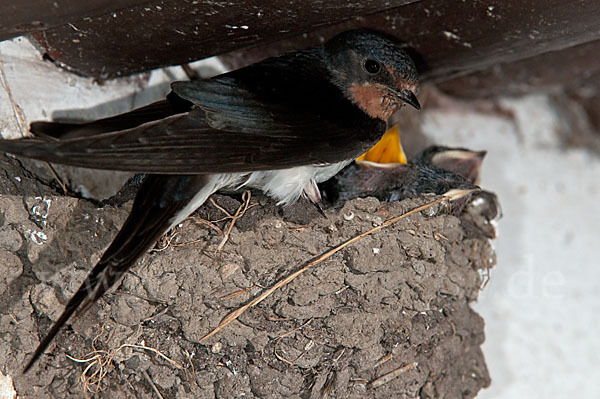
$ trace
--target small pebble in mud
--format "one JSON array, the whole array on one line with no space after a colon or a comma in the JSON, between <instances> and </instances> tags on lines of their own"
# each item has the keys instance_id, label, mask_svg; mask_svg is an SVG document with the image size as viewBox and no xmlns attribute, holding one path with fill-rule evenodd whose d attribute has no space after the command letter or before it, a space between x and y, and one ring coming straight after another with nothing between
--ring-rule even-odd
<instances>
[{"instance_id":1,"label":"small pebble in mud","mask_svg":"<svg viewBox=\"0 0 600 399\"><path fill-rule=\"evenodd\" d=\"M216 342L216 343L212 345L211 350L212 353L217 354L215 353L220 353L223 348L223 344L219 342Z\"/></svg>"}]
</instances>

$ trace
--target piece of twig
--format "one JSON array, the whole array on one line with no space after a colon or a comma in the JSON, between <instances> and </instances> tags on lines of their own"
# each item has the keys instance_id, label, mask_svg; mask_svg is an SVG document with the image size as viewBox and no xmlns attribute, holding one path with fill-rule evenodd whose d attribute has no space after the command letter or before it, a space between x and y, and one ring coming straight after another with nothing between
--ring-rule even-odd
<instances>
[{"instance_id":1,"label":"piece of twig","mask_svg":"<svg viewBox=\"0 0 600 399\"><path fill-rule=\"evenodd\" d=\"M54 168L50 163L46 162L45 163L46 165L55 179L59 184L60 185L62 190L63 190L63 194L67 194L67 189L66 185L60 177Z\"/></svg>"},{"instance_id":2,"label":"piece of twig","mask_svg":"<svg viewBox=\"0 0 600 399\"><path fill-rule=\"evenodd\" d=\"M157 243L156 247L151 250L153 253L156 252L161 252L165 250L171 246L171 243L178 234L178 233L175 229L171 229L166 233L162 235Z\"/></svg>"},{"instance_id":3,"label":"piece of twig","mask_svg":"<svg viewBox=\"0 0 600 399\"><path fill-rule=\"evenodd\" d=\"M374 388L381 386L387 383L393 379L406 372L414 369L418 366L418 362L413 362L389 372L378 378L370 382L368 385Z\"/></svg>"},{"instance_id":4,"label":"piece of twig","mask_svg":"<svg viewBox=\"0 0 600 399\"><path fill-rule=\"evenodd\" d=\"M168 312L169 308L167 305L164 309L157 313L152 315L151 316L141 320L142 322L146 322L159 317L163 315Z\"/></svg>"},{"instance_id":5,"label":"piece of twig","mask_svg":"<svg viewBox=\"0 0 600 399\"><path fill-rule=\"evenodd\" d=\"M295 366L295 363L285 358L281 355L278 354L276 350L274 353L277 358L278 359L286 363L291 366Z\"/></svg>"},{"instance_id":6,"label":"piece of twig","mask_svg":"<svg viewBox=\"0 0 600 399\"><path fill-rule=\"evenodd\" d=\"M393 355L394 354L390 352L377 361L373 367L373 368L377 368L378 367L384 363L392 359Z\"/></svg>"},{"instance_id":7,"label":"piece of twig","mask_svg":"<svg viewBox=\"0 0 600 399\"><path fill-rule=\"evenodd\" d=\"M159 398L160 399L164 399L163 397L154 383L150 377L146 370L143 370L143 374L145 378L151 386L153 390L157 395Z\"/></svg>"},{"instance_id":8,"label":"piece of twig","mask_svg":"<svg viewBox=\"0 0 600 399\"><path fill-rule=\"evenodd\" d=\"M16 122L17 127L21 136L25 136L27 132L26 124L26 116L21 108L14 99L6 74L4 66L4 62L2 58L2 54L0 52L0 85L5 91L12 108L14 118Z\"/></svg>"},{"instance_id":9,"label":"piece of twig","mask_svg":"<svg viewBox=\"0 0 600 399\"><path fill-rule=\"evenodd\" d=\"M84 392L87 391L94 393L99 393L101 390L100 383L108 372L106 367L110 361L109 353L105 351L95 351L93 356L83 359L75 358L67 354L65 354L67 358L75 362L82 363L89 363L80 376L80 380L84 388ZM88 372L95 367L94 371L88 375ZM95 385L95 389L91 387Z\"/></svg>"},{"instance_id":10,"label":"piece of twig","mask_svg":"<svg viewBox=\"0 0 600 399\"><path fill-rule=\"evenodd\" d=\"M204 224L210 227L215 230L218 234L222 236L224 234L222 230L212 222L202 218L195 216L190 216L189 219L196 223Z\"/></svg>"},{"instance_id":11,"label":"piece of twig","mask_svg":"<svg viewBox=\"0 0 600 399\"><path fill-rule=\"evenodd\" d=\"M65 353L66 357L75 362L82 363L89 363L80 376L80 380L85 390L94 393L99 393L102 389L100 385L102 381L108 373L108 367L118 352L127 347L147 350L155 353L164 359L177 369L184 370L183 366L168 357L157 349L142 345L130 344L123 344L117 348L108 351L96 349L93 342L92 347L93 351L81 360ZM92 341L95 342L97 337Z\"/></svg>"},{"instance_id":12,"label":"piece of twig","mask_svg":"<svg viewBox=\"0 0 600 399\"><path fill-rule=\"evenodd\" d=\"M308 321L297 327L277 337L278 340L293 334L308 325L313 319L314 318L310 318Z\"/></svg>"},{"instance_id":13,"label":"piece of twig","mask_svg":"<svg viewBox=\"0 0 600 399\"><path fill-rule=\"evenodd\" d=\"M231 232L234 226L236 221L244 215L246 211L256 204L250 205L251 193L248 189L242 195L243 204L239 206L234 215L229 214L226 210L218 205L213 201L212 203L226 214L231 220L230 224L225 232L222 240L218 246L216 251L221 251L224 246L228 240Z\"/></svg>"},{"instance_id":14,"label":"piece of twig","mask_svg":"<svg viewBox=\"0 0 600 399\"><path fill-rule=\"evenodd\" d=\"M189 364L191 369L191 374L194 375L195 373L195 368L192 360L193 354L191 354L185 349L183 349L184 353L185 353Z\"/></svg>"},{"instance_id":15,"label":"piece of twig","mask_svg":"<svg viewBox=\"0 0 600 399\"><path fill-rule=\"evenodd\" d=\"M407 212L387 220L381 224L348 240L315 258L303 267L279 281L271 287L249 302L226 316L215 329L200 339L200 343L211 337L220 331L232 322L238 318L250 308L261 302L279 288L284 286L306 271L327 259L344 248L358 241L363 238L397 222L402 219L448 200L446 197L442 197L415 208Z\"/></svg>"},{"instance_id":16,"label":"piece of twig","mask_svg":"<svg viewBox=\"0 0 600 399\"><path fill-rule=\"evenodd\" d=\"M328 375L321 391L321 399L327 399L330 391L333 385L337 378L337 374L336 371L331 371Z\"/></svg>"},{"instance_id":17,"label":"piece of twig","mask_svg":"<svg viewBox=\"0 0 600 399\"><path fill-rule=\"evenodd\" d=\"M250 291L253 287L248 287L250 288L247 288L235 291L231 293L219 297L219 299L232 299L236 297L244 294Z\"/></svg>"},{"instance_id":18,"label":"piece of twig","mask_svg":"<svg viewBox=\"0 0 600 399\"><path fill-rule=\"evenodd\" d=\"M127 347L146 350L153 352L161 357L171 364L174 367L178 369L182 370L185 368L177 362L171 359L163 353L160 351L154 348L145 346L146 345L128 344L123 344L115 350L117 351L117 352L126 347Z\"/></svg>"},{"instance_id":19,"label":"piece of twig","mask_svg":"<svg viewBox=\"0 0 600 399\"><path fill-rule=\"evenodd\" d=\"M207 241L203 238L202 238L186 242L173 244L174 239L180 233L174 228L168 232L164 234L161 237L158 243L159 247L152 250L154 252L160 252L165 250L170 247L180 247L187 246L201 242ZM195 223L199 223L208 226L214 230L220 235L223 236L224 234L222 230L212 222L196 216L190 216L184 220L190 220ZM225 218L226 220L234 216L229 215L229 216Z\"/></svg>"},{"instance_id":20,"label":"piece of twig","mask_svg":"<svg viewBox=\"0 0 600 399\"><path fill-rule=\"evenodd\" d=\"M216 223L230 219L233 217L225 208L220 205L211 197L210 200L211 204L214 206L226 215L226 216L220 219L214 220L211 222Z\"/></svg>"}]
</instances>

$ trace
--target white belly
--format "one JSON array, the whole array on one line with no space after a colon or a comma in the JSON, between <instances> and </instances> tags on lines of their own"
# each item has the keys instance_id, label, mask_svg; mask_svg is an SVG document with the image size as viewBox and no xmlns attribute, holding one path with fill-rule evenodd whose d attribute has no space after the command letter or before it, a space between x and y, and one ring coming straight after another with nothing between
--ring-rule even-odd
<instances>
[{"instance_id":1,"label":"white belly","mask_svg":"<svg viewBox=\"0 0 600 399\"><path fill-rule=\"evenodd\" d=\"M246 187L258 189L278 201L278 205L288 205L298 200L307 190L316 189L316 185L329 179L351 162L351 160L334 164L319 166L302 166L287 169L241 173L213 174L207 183L194 197L187 206L171 219L171 228L179 223L207 200L210 195L221 189L237 189Z\"/></svg>"},{"instance_id":2,"label":"white belly","mask_svg":"<svg viewBox=\"0 0 600 399\"><path fill-rule=\"evenodd\" d=\"M286 169L266 171L253 172L248 175L247 180L241 183L240 187L245 186L260 189L267 195L278 201L278 205L288 205L298 200L306 188L325 181L333 176L352 161L345 161L339 163L322 166L303 166Z\"/></svg>"}]
</instances>

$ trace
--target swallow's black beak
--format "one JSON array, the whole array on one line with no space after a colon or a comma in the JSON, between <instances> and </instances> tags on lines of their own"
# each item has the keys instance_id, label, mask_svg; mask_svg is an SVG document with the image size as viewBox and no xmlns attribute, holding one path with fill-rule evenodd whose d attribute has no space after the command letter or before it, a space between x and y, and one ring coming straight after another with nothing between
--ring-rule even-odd
<instances>
[{"instance_id":1,"label":"swallow's black beak","mask_svg":"<svg viewBox=\"0 0 600 399\"><path fill-rule=\"evenodd\" d=\"M415 108L415 109L420 110L421 107L419 102L416 96L412 91L405 89L403 90L397 91L395 92L400 100L410 105Z\"/></svg>"}]
</instances>

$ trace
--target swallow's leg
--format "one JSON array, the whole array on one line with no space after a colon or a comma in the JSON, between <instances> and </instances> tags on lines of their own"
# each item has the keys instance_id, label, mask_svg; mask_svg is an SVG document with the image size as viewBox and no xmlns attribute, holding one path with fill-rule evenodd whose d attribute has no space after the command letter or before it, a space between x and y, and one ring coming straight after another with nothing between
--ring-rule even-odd
<instances>
[{"instance_id":1,"label":"swallow's leg","mask_svg":"<svg viewBox=\"0 0 600 399\"><path fill-rule=\"evenodd\" d=\"M320 190L315 180L311 179L306 185L303 192L305 197L309 199L315 206L317 210L323 217L327 218L325 213L321 206L321 199L322 199Z\"/></svg>"}]
</instances>

